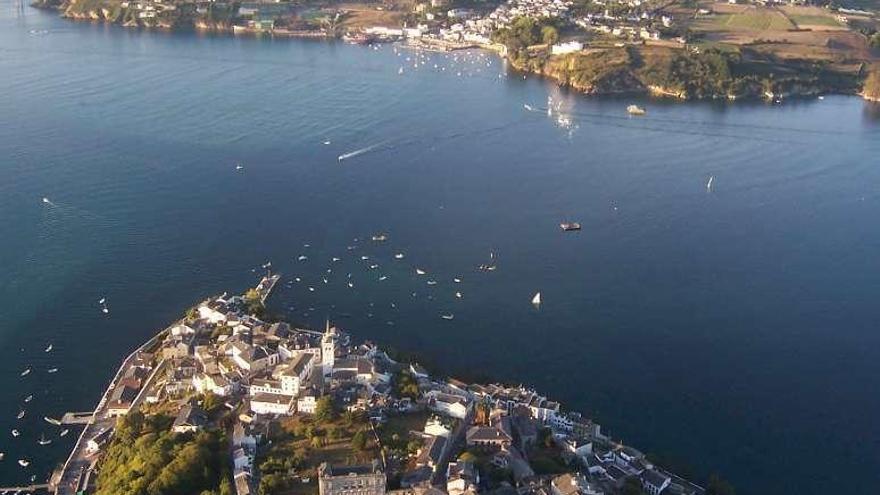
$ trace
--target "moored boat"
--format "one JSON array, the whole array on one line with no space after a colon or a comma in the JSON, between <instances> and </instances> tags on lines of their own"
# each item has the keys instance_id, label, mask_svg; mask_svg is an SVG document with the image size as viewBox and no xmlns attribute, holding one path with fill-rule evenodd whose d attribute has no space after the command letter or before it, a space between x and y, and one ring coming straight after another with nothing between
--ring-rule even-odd
<instances>
[{"instance_id":1,"label":"moored boat","mask_svg":"<svg viewBox=\"0 0 880 495\"><path fill-rule=\"evenodd\" d=\"M627 113L631 115L641 116L646 114L646 110L643 108L636 105L629 105L627 108Z\"/></svg>"},{"instance_id":2,"label":"moored boat","mask_svg":"<svg viewBox=\"0 0 880 495\"><path fill-rule=\"evenodd\" d=\"M564 231L577 231L581 230L581 224L577 222L562 222L564 223L560 223L560 228Z\"/></svg>"}]
</instances>

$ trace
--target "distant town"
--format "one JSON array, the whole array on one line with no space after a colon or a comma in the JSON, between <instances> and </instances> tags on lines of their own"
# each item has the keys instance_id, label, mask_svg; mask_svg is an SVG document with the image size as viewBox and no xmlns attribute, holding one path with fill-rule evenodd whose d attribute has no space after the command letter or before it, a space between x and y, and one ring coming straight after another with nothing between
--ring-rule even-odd
<instances>
[{"instance_id":1,"label":"distant town","mask_svg":"<svg viewBox=\"0 0 880 495\"><path fill-rule=\"evenodd\" d=\"M762 98L775 101L791 96L814 97L832 93L859 94L870 100L880 99L880 15L860 3L757 0L508 0L501 2L467 0L388 0L376 2L151 0L36 0L35 5L58 9L68 18L116 23L124 26L173 29L182 28L260 36L320 38L339 38L376 47L390 43L424 53L480 48L497 52L517 70L538 74L578 91L590 94L641 94L684 99L715 99Z\"/></svg>"},{"instance_id":2,"label":"distant town","mask_svg":"<svg viewBox=\"0 0 880 495\"><path fill-rule=\"evenodd\" d=\"M125 360L86 424L68 460L52 476L48 488L58 495L82 493L125 495L142 493L371 495L397 494L598 495L606 494L693 495L734 493L731 486L712 477L704 488L669 471L635 448L613 441L597 423L528 387L469 383L433 375L417 363L393 357L376 344L354 342L348 333L328 321L322 330L299 328L267 316L265 303L279 277L273 274L242 295L212 297L191 308L186 315L133 352Z\"/></svg>"}]
</instances>

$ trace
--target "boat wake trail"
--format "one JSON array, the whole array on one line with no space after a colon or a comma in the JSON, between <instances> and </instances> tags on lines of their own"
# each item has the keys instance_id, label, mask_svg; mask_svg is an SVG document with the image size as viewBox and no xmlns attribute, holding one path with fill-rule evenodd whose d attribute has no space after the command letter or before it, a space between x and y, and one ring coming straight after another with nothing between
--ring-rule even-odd
<instances>
[{"instance_id":1,"label":"boat wake trail","mask_svg":"<svg viewBox=\"0 0 880 495\"><path fill-rule=\"evenodd\" d=\"M342 154L338 156L338 161L342 161L356 157L370 152L378 149L385 145L385 142L381 142L373 145L350 152Z\"/></svg>"}]
</instances>

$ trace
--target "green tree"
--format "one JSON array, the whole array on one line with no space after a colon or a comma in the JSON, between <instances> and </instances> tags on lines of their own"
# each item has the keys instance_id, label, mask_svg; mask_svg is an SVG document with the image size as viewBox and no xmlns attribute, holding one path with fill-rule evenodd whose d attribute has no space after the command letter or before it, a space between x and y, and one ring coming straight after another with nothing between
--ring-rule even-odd
<instances>
[{"instance_id":1,"label":"green tree","mask_svg":"<svg viewBox=\"0 0 880 495\"><path fill-rule=\"evenodd\" d=\"M554 26L546 25L541 28L541 36L543 43L550 45L555 44L559 40L559 36L558 31Z\"/></svg>"},{"instance_id":2,"label":"green tree","mask_svg":"<svg viewBox=\"0 0 880 495\"><path fill-rule=\"evenodd\" d=\"M310 444L312 447L317 449L323 447L325 442L324 441L324 437L320 435L316 435L311 438Z\"/></svg>"},{"instance_id":3,"label":"green tree","mask_svg":"<svg viewBox=\"0 0 880 495\"><path fill-rule=\"evenodd\" d=\"M359 430L352 436L351 444L353 449L358 452L362 452L366 450L367 444L367 436L363 430Z\"/></svg>"},{"instance_id":4,"label":"green tree","mask_svg":"<svg viewBox=\"0 0 880 495\"><path fill-rule=\"evenodd\" d=\"M315 414L316 420L322 423L332 421L336 415L333 402L331 397L326 395L317 400Z\"/></svg>"}]
</instances>

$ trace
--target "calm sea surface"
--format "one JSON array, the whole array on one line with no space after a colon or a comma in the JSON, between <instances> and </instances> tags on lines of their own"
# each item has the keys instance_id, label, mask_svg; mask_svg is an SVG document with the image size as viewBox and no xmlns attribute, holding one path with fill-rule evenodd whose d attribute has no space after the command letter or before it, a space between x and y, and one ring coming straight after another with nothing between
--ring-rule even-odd
<instances>
[{"instance_id":1,"label":"calm sea surface","mask_svg":"<svg viewBox=\"0 0 880 495\"><path fill-rule=\"evenodd\" d=\"M862 101L848 96L770 105L673 104L645 100L646 118L626 117L627 100L592 99L559 90L540 80L507 74L499 59L476 53L451 58L319 42L278 41L132 31L70 22L2 0L0 4L0 425L0 482L41 481L66 454L78 432L63 437L41 417L92 408L122 357L201 297L254 284L266 261L286 276L272 307L299 322L319 325L328 315L356 335L424 356L437 370L536 386L566 405L592 414L614 436L703 476L718 470L746 494L875 494L880 486L880 190L880 123ZM584 231L563 235L557 225L564 220L580 221ZM474 268L489 261L494 252L497 271L482 274ZM536 290L544 296L540 311L528 304ZM367 239L380 231L390 236L383 245ZM106 296L110 314L103 316L96 301ZM54 443L38 447L42 433Z\"/></svg>"}]
</instances>

